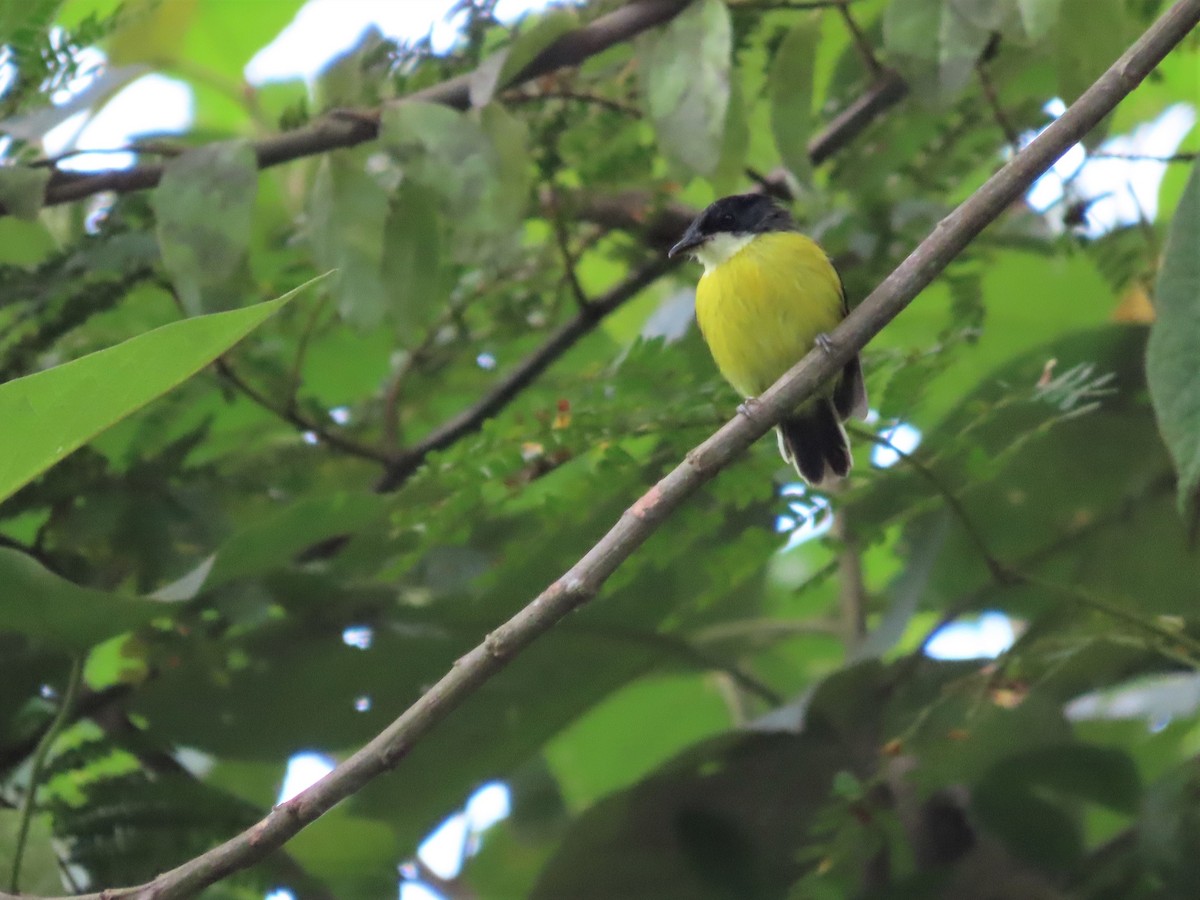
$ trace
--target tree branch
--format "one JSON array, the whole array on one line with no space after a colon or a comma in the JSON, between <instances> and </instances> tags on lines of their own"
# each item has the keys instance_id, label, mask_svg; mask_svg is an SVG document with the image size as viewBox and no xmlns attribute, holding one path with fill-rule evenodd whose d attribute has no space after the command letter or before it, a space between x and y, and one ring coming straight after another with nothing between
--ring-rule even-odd
<instances>
[{"instance_id":1,"label":"tree branch","mask_svg":"<svg viewBox=\"0 0 1200 900\"><path fill-rule=\"evenodd\" d=\"M684 461L645 493L574 566L525 607L454 664L450 671L386 729L314 785L276 808L254 827L144 885L87 895L92 900L138 897L162 900L189 896L260 860L328 810L378 776L394 768L428 732L532 642L598 593L601 586L678 507L835 373L928 285L979 233L1030 187L1034 180L1113 109L1200 20L1200 0L1180 0L1062 115L960 206L832 332L828 349L814 349L760 397L752 416L738 415L685 457Z\"/></svg>"},{"instance_id":2,"label":"tree branch","mask_svg":"<svg viewBox=\"0 0 1200 900\"><path fill-rule=\"evenodd\" d=\"M589 58L644 31L668 21L684 9L692 0L636 0L584 26L563 35L542 51L512 79L506 88L546 75L564 67L577 65ZM331 111L305 127L267 138L253 144L259 169L263 169L298 159L364 143L378 138L379 110L356 110L348 112ZM55 169L45 190L44 205L49 206L79 200L104 191L127 193L152 188L158 184L164 172L163 164L150 164L121 170L81 173ZM404 99L441 104L460 109L469 108L469 87L472 76L469 72L410 95ZM0 215L9 214L0 204Z\"/></svg>"}]
</instances>

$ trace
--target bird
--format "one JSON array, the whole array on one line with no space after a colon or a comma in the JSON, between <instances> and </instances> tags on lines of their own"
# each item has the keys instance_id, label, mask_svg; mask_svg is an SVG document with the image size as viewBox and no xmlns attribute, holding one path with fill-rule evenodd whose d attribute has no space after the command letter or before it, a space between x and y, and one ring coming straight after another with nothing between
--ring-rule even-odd
<instances>
[{"instance_id":1,"label":"bird","mask_svg":"<svg viewBox=\"0 0 1200 900\"><path fill-rule=\"evenodd\" d=\"M800 232L791 214L769 195L753 193L723 197L701 211L667 255L672 258L687 253L704 266L696 291L696 316L702 334L721 374L746 400L738 409L747 413L757 397L816 345L827 346L827 336L847 314L848 308L840 275L820 245ZM860 361L856 353L840 371L781 421L777 429L780 453L809 485L827 490L848 474L852 464L850 445L842 422L851 417L866 417L867 399Z\"/></svg>"}]
</instances>

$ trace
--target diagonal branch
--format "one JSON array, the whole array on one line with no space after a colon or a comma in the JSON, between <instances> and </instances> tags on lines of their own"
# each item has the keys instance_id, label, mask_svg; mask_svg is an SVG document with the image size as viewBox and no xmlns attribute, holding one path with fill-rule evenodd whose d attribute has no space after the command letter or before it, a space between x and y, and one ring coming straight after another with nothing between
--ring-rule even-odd
<instances>
[{"instance_id":1,"label":"diagonal branch","mask_svg":"<svg viewBox=\"0 0 1200 900\"><path fill-rule=\"evenodd\" d=\"M1200 20L1200 0L1179 0L1059 118L944 220L832 333L829 348L812 351L760 397L751 416L739 415L687 455L685 460L645 493L573 567L457 662L445 676L381 733L310 788L277 807L252 828L145 885L88 895L90 900L137 897L161 900L190 896L263 858L329 809L400 763L415 744L522 650L597 593L609 576L686 500L830 377L918 295L985 227L1000 216L1039 176L1115 107Z\"/></svg>"},{"instance_id":2,"label":"diagonal branch","mask_svg":"<svg viewBox=\"0 0 1200 900\"><path fill-rule=\"evenodd\" d=\"M642 32L668 21L684 9L692 0L636 0L584 26L564 34L548 46L518 73L505 88L530 81L565 67L578 65L587 59ZM305 127L266 138L253 144L259 168L264 169L305 157L354 146L373 140L378 136L379 110L355 110L327 113ZM82 173L54 169L45 192L44 204L49 206L79 200L104 191L127 193L152 188L158 184L164 172L163 164L149 164L127 169ZM472 75L468 73L416 92L404 99L435 103L465 110L470 105L469 90ZM0 204L0 215L8 211Z\"/></svg>"}]
</instances>

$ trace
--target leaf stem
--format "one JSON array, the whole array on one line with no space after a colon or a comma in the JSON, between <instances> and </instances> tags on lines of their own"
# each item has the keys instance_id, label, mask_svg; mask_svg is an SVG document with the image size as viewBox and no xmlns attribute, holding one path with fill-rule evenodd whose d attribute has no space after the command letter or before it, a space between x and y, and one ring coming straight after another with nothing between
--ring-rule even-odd
<instances>
[{"instance_id":1,"label":"leaf stem","mask_svg":"<svg viewBox=\"0 0 1200 900\"><path fill-rule=\"evenodd\" d=\"M22 804L20 822L14 850L9 886L13 893L19 892L20 872L34 810L37 792L41 779L46 758L52 745L68 721L81 680L83 657L78 655L73 660L66 687L61 697L59 707L51 724L40 740L31 761L28 785Z\"/></svg>"}]
</instances>

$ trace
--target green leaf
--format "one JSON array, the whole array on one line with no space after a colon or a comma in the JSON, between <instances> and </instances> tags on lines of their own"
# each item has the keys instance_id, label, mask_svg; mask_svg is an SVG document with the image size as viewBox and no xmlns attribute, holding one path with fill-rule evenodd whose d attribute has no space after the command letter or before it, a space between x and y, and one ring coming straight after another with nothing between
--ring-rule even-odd
<instances>
[{"instance_id":1,"label":"green leaf","mask_svg":"<svg viewBox=\"0 0 1200 900\"><path fill-rule=\"evenodd\" d=\"M720 0L701 0L691 4L646 45L641 71L645 106L663 152L682 166L700 174L711 174L719 164L727 109L729 105L732 35L729 11Z\"/></svg>"},{"instance_id":2,"label":"green leaf","mask_svg":"<svg viewBox=\"0 0 1200 900\"><path fill-rule=\"evenodd\" d=\"M15 631L38 641L75 652L80 652L101 641L139 626L164 612L164 607L158 602L80 587L47 570L26 554L7 548L0 548L0 632Z\"/></svg>"},{"instance_id":3,"label":"green leaf","mask_svg":"<svg viewBox=\"0 0 1200 900\"><path fill-rule=\"evenodd\" d=\"M436 193L422 184L404 182L392 203L385 234L385 253L383 263L384 280L391 295L390 314L396 324L402 343L411 347L419 341L424 328L446 299L449 285L443 269L442 238L443 223Z\"/></svg>"},{"instance_id":4,"label":"green leaf","mask_svg":"<svg viewBox=\"0 0 1200 900\"><path fill-rule=\"evenodd\" d=\"M157 222L156 231L164 266L168 270L185 310L192 316L237 305L235 277L245 271L246 252L250 239L258 176L255 153L245 141L217 143L191 150L167 163L162 180L152 196Z\"/></svg>"},{"instance_id":5,"label":"green leaf","mask_svg":"<svg viewBox=\"0 0 1200 900\"><path fill-rule=\"evenodd\" d=\"M519 235L516 230L525 210L528 158L524 151L524 126L496 104L467 115L437 104L410 102L385 109L381 124L381 143L393 153L405 176L437 194L441 199L441 209L450 228L446 248L457 262L477 266L491 259L508 258Z\"/></svg>"},{"instance_id":6,"label":"green leaf","mask_svg":"<svg viewBox=\"0 0 1200 900\"><path fill-rule=\"evenodd\" d=\"M49 180L51 172L50 168L31 168L24 166L0 165L0 206L8 213L27 221L35 220L42 208L45 188Z\"/></svg>"},{"instance_id":7,"label":"green leaf","mask_svg":"<svg viewBox=\"0 0 1200 900\"><path fill-rule=\"evenodd\" d=\"M22 894L56 895L62 893L63 886L59 871L58 859L54 848L52 822L49 814L35 814L30 824L21 864L19 885ZM9 878L12 870L22 814L21 810L14 808L2 808L0 812L0 883L9 888Z\"/></svg>"},{"instance_id":8,"label":"green leaf","mask_svg":"<svg viewBox=\"0 0 1200 900\"><path fill-rule=\"evenodd\" d=\"M1200 508L1200 381L1196 376L1196 363L1200 356L1200 161L1195 164L1171 225L1162 266L1155 290L1155 314L1147 349L1147 374L1150 393L1160 431L1173 459L1178 476L1177 494L1180 511L1188 521L1193 521Z\"/></svg>"},{"instance_id":9,"label":"green leaf","mask_svg":"<svg viewBox=\"0 0 1200 900\"><path fill-rule=\"evenodd\" d=\"M747 116L747 109L741 73L736 67L730 74L730 97L727 111L719 163L710 178L716 194L723 195L737 192L745 179L746 161L751 145L751 133Z\"/></svg>"},{"instance_id":10,"label":"green leaf","mask_svg":"<svg viewBox=\"0 0 1200 900\"><path fill-rule=\"evenodd\" d=\"M1071 103L1124 52L1130 41L1129 18L1124 0L1062 0L1055 43L1054 59L1058 70L1058 94L1067 104Z\"/></svg>"},{"instance_id":11,"label":"green leaf","mask_svg":"<svg viewBox=\"0 0 1200 900\"><path fill-rule=\"evenodd\" d=\"M0 463L0 501L101 432L182 382L220 355L291 300L308 283L277 299L237 310L175 322L71 362L0 385L0 421L8 422L9 436Z\"/></svg>"},{"instance_id":12,"label":"green leaf","mask_svg":"<svg viewBox=\"0 0 1200 900\"><path fill-rule=\"evenodd\" d=\"M148 63L167 66L177 59L189 29L196 19L200 0L177 0L168 4L154 0L133 0L122 9L118 20L120 27L110 36L105 47L109 60L115 67L138 63Z\"/></svg>"},{"instance_id":13,"label":"green leaf","mask_svg":"<svg viewBox=\"0 0 1200 900\"><path fill-rule=\"evenodd\" d=\"M694 674L641 679L610 695L547 745L545 755L568 804L575 809L585 808L605 794L625 786L649 772L692 743L727 729L731 724L727 710L712 685ZM668 723L661 720L663 709L678 710ZM627 738L632 731L643 736L634 748Z\"/></svg>"},{"instance_id":14,"label":"green leaf","mask_svg":"<svg viewBox=\"0 0 1200 900\"><path fill-rule=\"evenodd\" d=\"M769 87L772 132L783 163L795 177L805 182L809 180L811 166L807 146L813 127L812 102L815 55L821 34L821 19L818 15L801 17L785 37L778 49L772 64Z\"/></svg>"},{"instance_id":15,"label":"green leaf","mask_svg":"<svg viewBox=\"0 0 1200 900\"><path fill-rule=\"evenodd\" d=\"M1068 801L1086 800L1128 815L1135 812L1141 796L1141 785L1136 767L1127 753L1118 749L1074 743L1067 743L1039 748L1009 756L998 763L972 788L972 808L984 824L1021 857L1050 866L1061 866L1072 861L1081 851L1081 837Z\"/></svg>"},{"instance_id":16,"label":"green leaf","mask_svg":"<svg viewBox=\"0 0 1200 900\"><path fill-rule=\"evenodd\" d=\"M262 574L276 567L285 566L301 551L324 539L335 535L355 532L378 520L387 506L387 499L378 495L338 492L328 496L308 497L259 521L247 524L224 543L217 554L204 586L209 588L238 578Z\"/></svg>"},{"instance_id":17,"label":"green leaf","mask_svg":"<svg viewBox=\"0 0 1200 900\"><path fill-rule=\"evenodd\" d=\"M1025 36L1031 40L1039 40L1047 35L1054 27L1058 21L1063 0L1016 0L1021 23Z\"/></svg>"},{"instance_id":18,"label":"green leaf","mask_svg":"<svg viewBox=\"0 0 1200 900\"><path fill-rule=\"evenodd\" d=\"M310 234L314 257L319 267L335 270L331 286L341 317L361 330L378 327L387 313L387 292L382 280L383 234L388 208L387 193L379 182L364 170L363 154L339 150L330 154L322 161L309 196Z\"/></svg>"},{"instance_id":19,"label":"green leaf","mask_svg":"<svg viewBox=\"0 0 1200 900\"><path fill-rule=\"evenodd\" d=\"M14 216L0 217L0 265L8 265L30 268L46 260L55 249L55 241L47 229L40 223L20 220Z\"/></svg>"},{"instance_id":20,"label":"green leaf","mask_svg":"<svg viewBox=\"0 0 1200 900\"><path fill-rule=\"evenodd\" d=\"M185 36L182 52L185 57L202 67L206 74L214 73L230 80L229 88L242 88L244 68L259 51L270 43L293 18L303 4L303 0L274 0L256 3L231 3L208 0L202 3Z\"/></svg>"},{"instance_id":21,"label":"green leaf","mask_svg":"<svg viewBox=\"0 0 1200 900\"><path fill-rule=\"evenodd\" d=\"M936 105L949 103L959 95L971 80L975 65L991 37L991 32L962 14L954 0L895 0L885 8L883 19L884 45L890 58L911 83L914 95Z\"/></svg>"}]
</instances>

